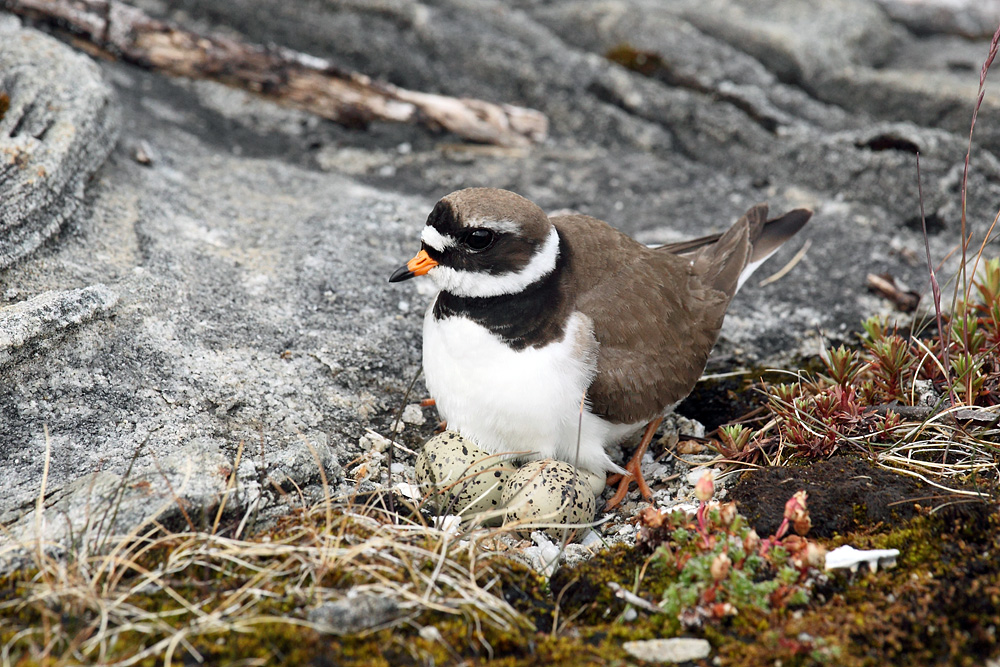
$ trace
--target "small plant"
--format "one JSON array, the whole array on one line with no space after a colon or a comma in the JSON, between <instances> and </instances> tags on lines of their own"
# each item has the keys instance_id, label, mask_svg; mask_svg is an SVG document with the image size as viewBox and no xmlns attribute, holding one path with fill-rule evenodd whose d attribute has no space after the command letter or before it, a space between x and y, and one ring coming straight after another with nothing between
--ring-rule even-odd
<instances>
[{"instance_id":1,"label":"small plant","mask_svg":"<svg viewBox=\"0 0 1000 667\"><path fill-rule=\"evenodd\" d=\"M774 535L762 540L737 512L734 503L707 504L714 491L710 475L705 475L695 488L700 505L694 521L682 511L668 512L647 507L640 515L639 546L653 552L651 565L661 570L671 582L664 591L659 606L687 626L697 626L708 620L717 620L753 609L765 612L807 603L810 598L810 590L824 562L825 548L802 537L810 528L805 491L797 492L785 507L785 519ZM791 526L799 534L785 536Z\"/></svg>"},{"instance_id":2,"label":"small plant","mask_svg":"<svg viewBox=\"0 0 1000 667\"><path fill-rule=\"evenodd\" d=\"M766 413L758 430L737 424L720 428L718 452L728 461L756 463L762 458L772 465L792 457L824 457L844 448L875 458L882 463L941 476L973 474L995 479L1000 477L1000 451L990 441L995 439L995 411L974 411L1000 405L1000 258L982 262L981 271L975 276L969 302L959 302L950 315L942 314L942 329L921 335L904 331L880 317L870 317L861 323L862 333L857 347L841 346L828 349L822 357L823 373L799 372L795 381L766 387Z\"/></svg>"},{"instance_id":3,"label":"small plant","mask_svg":"<svg viewBox=\"0 0 1000 667\"><path fill-rule=\"evenodd\" d=\"M751 439L755 432L741 424L721 426L719 432L720 443L719 452L727 459L731 461L739 461L754 463L760 458L761 452L759 444Z\"/></svg>"}]
</instances>

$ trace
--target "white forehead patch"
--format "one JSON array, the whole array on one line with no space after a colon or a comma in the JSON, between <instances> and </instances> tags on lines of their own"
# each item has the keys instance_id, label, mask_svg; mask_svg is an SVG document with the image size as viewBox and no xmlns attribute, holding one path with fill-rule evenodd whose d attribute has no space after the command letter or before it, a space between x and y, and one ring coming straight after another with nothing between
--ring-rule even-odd
<instances>
[{"instance_id":1,"label":"white forehead patch","mask_svg":"<svg viewBox=\"0 0 1000 667\"><path fill-rule=\"evenodd\" d=\"M439 252L444 252L446 248L452 247L457 244L454 239L440 233L437 229L430 225L426 225L421 234L421 241L432 248Z\"/></svg>"},{"instance_id":2,"label":"white forehead patch","mask_svg":"<svg viewBox=\"0 0 1000 667\"><path fill-rule=\"evenodd\" d=\"M469 272L442 265L435 266L427 274L441 291L446 291L457 296L470 297L489 297L517 293L549 274L554 270L559 253L559 236L554 226L543 244L532 257L526 266L519 271L496 275L483 272Z\"/></svg>"},{"instance_id":3,"label":"white forehead patch","mask_svg":"<svg viewBox=\"0 0 1000 667\"><path fill-rule=\"evenodd\" d=\"M498 233L516 233L521 230L520 226L512 220L506 219L472 218L466 227L471 228L483 228L491 230Z\"/></svg>"},{"instance_id":4,"label":"white forehead patch","mask_svg":"<svg viewBox=\"0 0 1000 667\"><path fill-rule=\"evenodd\" d=\"M516 233L520 231L520 226L514 221L506 219L471 218L464 227L468 229L475 228L481 228L488 229L497 233ZM448 248L457 246L456 240L450 236L441 233L431 225L426 225L421 234L421 241L439 252L443 252Z\"/></svg>"}]
</instances>

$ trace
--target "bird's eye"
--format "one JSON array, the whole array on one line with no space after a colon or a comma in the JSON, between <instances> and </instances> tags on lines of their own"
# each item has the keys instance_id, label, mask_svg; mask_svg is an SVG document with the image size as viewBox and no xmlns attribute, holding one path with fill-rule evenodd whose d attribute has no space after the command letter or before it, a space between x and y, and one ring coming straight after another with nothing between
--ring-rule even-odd
<instances>
[{"instance_id":1,"label":"bird's eye","mask_svg":"<svg viewBox=\"0 0 1000 667\"><path fill-rule=\"evenodd\" d=\"M485 250L494 243L495 235L491 230L479 228L471 230L466 237L465 244L471 249L477 251Z\"/></svg>"}]
</instances>

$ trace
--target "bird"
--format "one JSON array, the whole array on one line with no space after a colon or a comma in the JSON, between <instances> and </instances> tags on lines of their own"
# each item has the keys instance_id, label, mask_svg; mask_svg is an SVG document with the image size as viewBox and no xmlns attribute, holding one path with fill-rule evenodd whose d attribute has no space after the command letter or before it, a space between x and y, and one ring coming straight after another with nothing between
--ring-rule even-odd
<instances>
[{"instance_id":1,"label":"bird","mask_svg":"<svg viewBox=\"0 0 1000 667\"><path fill-rule=\"evenodd\" d=\"M607 477L619 486L605 509L619 505L634 479L645 500L653 496L641 473L641 459L664 416L690 393L701 376L720 331L730 301L755 268L805 225L813 213L800 208L768 221L766 203L754 206L724 233L650 248L601 220L582 214L549 215L528 199L507 190L477 187L455 191L438 200L421 231L419 253L389 276L391 284L426 275L438 289L423 318L422 363L426 387L443 420L452 429L492 453L529 453L530 458L555 458ZM645 427L642 439L624 469L613 462L607 451Z\"/></svg>"}]
</instances>

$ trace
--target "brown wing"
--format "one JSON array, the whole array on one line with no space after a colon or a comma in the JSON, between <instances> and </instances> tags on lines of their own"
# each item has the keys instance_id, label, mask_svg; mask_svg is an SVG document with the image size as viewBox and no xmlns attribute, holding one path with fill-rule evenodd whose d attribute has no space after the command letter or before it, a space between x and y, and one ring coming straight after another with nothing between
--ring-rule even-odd
<instances>
[{"instance_id":1,"label":"brown wing","mask_svg":"<svg viewBox=\"0 0 1000 667\"><path fill-rule=\"evenodd\" d=\"M662 249L649 249L599 221L585 216L565 216L552 219L569 248L568 276L579 290L575 308L592 318L598 349L598 372L588 392L592 412L617 423L636 423L655 417L688 394L701 375L717 336L737 278L749 255L749 223L744 217L715 243L684 257Z\"/></svg>"}]
</instances>

